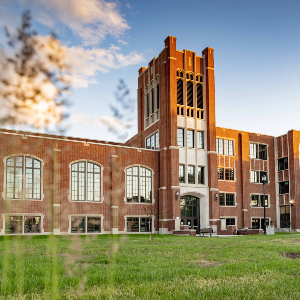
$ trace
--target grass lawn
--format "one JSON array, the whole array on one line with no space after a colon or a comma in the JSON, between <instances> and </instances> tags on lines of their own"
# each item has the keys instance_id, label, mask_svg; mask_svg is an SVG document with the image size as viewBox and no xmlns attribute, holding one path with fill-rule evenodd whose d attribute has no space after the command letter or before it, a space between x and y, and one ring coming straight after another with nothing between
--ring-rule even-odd
<instances>
[{"instance_id":1,"label":"grass lawn","mask_svg":"<svg viewBox=\"0 0 300 300\"><path fill-rule=\"evenodd\" d=\"M148 235L100 236L72 236L0 237L1 299L130 299L134 298L147 299L300 299L300 258L292 259L282 256L282 253L300 253L300 234L277 234L273 236L201 237L180 237L165 235L154 235L154 240L150 243Z\"/></svg>"}]
</instances>

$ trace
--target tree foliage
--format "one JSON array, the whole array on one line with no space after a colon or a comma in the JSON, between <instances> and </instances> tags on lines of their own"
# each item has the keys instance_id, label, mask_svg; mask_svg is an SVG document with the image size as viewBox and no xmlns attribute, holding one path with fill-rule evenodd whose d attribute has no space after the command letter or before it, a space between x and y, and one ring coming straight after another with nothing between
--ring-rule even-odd
<instances>
[{"instance_id":1,"label":"tree foliage","mask_svg":"<svg viewBox=\"0 0 300 300\"><path fill-rule=\"evenodd\" d=\"M7 47L0 49L0 104L1 108L0 113L0 124L19 125L27 125L36 128L46 128L52 125L58 124L66 117L65 110L66 100L63 99L70 87L67 75L70 70L69 66L66 62L67 53L65 48L56 37L54 33L48 36L43 36L39 35L32 29L30 12L28 11L22 14L22 23L20 28L17 28L12 34L5 26L5 30L7 41Z\"/></svg>"}]
</instances>

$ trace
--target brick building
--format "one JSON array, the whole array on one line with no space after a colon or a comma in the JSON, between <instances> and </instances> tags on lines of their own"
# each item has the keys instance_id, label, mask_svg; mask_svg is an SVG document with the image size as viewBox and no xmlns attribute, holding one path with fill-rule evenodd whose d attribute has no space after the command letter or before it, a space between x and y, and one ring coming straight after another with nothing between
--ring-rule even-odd
<instances>
[{"instance_id":1,"label":"brick building","mask_svg":"<svg viewBox=\"0 0 300 300\"><path fill-rule=\"evenodd\" d=\"M276 137L216 127L215 114L214 50L210 48L203 49L201 57L188 50L180 51L176 49L176 37L169 36L161 53L148 64L148 68L142 67L139 71L137 95L138 99L138 133L124 144L7 130L0 130L0 156L2 164L0 168L0 214L0 234L58 234L141 233L148 232L171 233L182 225L194 229L210 227L218 234L231 234L235 229L250 228L263 229L263 187L262 180L266 175L265 198L267 223L279 228L293 227L300 230L300 221L297 217L300 206L297 202L299 196L299 166L300 132L293 130L282 136Z\"/></svg>"}]
</instances>

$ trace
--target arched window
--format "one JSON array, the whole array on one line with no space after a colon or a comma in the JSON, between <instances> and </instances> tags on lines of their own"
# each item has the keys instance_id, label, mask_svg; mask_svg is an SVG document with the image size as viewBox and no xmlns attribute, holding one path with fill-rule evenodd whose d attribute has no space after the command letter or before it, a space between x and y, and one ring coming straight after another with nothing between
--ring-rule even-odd
<instances>
[{"instance_id":1,"label":"arched window","mask_svg":"<svg viewBox=\"0 0 300 300\"><path fill-rule=\"evenodd\" d=\"M30 199L41 200L41 162L34 158L27 156L19 156L11 157L6 159L6 199Z\"/></svg>"},{"instance_id":2,"label":"arched window","mask_svg":"<svg viewBox=\"0 0 300 300\"><path fill-rule=\"evenodd\" d=\"M76 162L71 165L71 197L72 201L93 201L97 202L101 201L101 167L97 164L86 161Z\"/></svg>"},{"instance_id":3,"label":"arched window","mask_svg":"<svg viewBox=\"0 0 300 300\"><path fill-rule=\"evenodd\" d=\"M145 203L152 203L152 171L148 169L143 167L135 166L136 167L131 167L126 170L126 180L127 184L126 195L126 202Z\"/></svg>"}]
</instances>

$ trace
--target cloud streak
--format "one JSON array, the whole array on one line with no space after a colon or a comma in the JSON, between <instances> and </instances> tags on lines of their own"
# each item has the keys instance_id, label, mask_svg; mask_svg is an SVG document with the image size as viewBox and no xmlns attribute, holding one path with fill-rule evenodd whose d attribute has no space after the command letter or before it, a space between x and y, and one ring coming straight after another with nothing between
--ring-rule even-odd
<instances>
[{"instance_id":1,"label":"cloud streak","mask_svg":"<svg viewBox=\"0 0 300 300\"><path fill-rule=\"evenodd\" d=\"M3 22L13 24L9 18L9 7L16 6L27 8L32 11L33 19L46 26L56 30L61 26L69 28L72 31L73 35L79 37L85 46L98 44L105 39L106 35L111 35L117 38L130 28L127 21L120 12L118 2L107 2L103 0L9 0L11 1L5 0L0 4L0 15Z\"/></svg>"}]
</instances>

